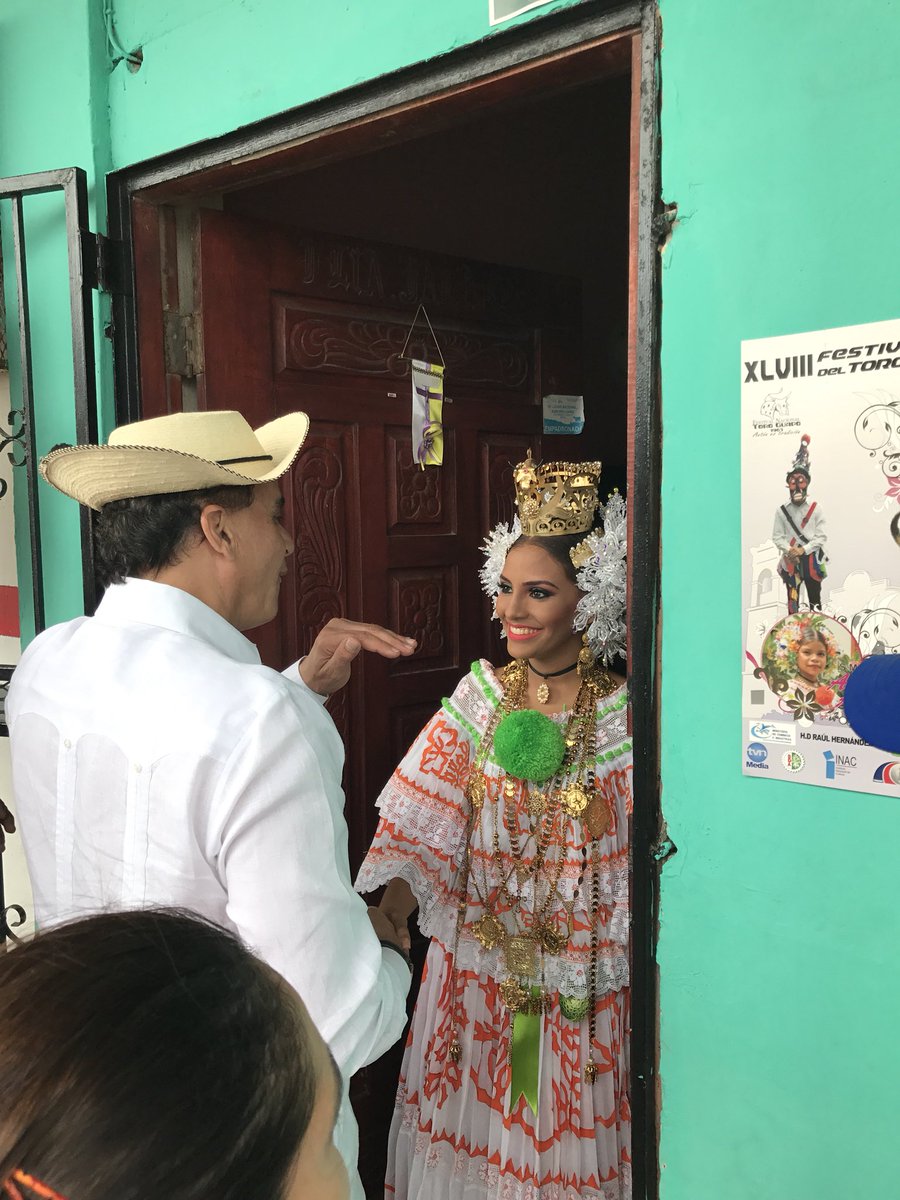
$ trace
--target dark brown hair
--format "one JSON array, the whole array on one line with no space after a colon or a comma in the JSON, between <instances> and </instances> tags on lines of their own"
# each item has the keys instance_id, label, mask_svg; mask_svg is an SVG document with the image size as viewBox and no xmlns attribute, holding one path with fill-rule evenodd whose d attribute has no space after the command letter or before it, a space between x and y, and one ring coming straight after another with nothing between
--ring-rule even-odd
<instances>
[{"instance_id":1,"label":"dark brown hair","mask_svg":"<svg viewBox=\"0 0 900 1200\"><path fill-rule=\"evenodd\" d=\"M185 913L158 910L97 915L44 933L0 958L0 1186L18 1168L72 1200L241 1200L282 1197L315 1103L316 1082L312 1052L295 998L275 974L260 964L233 935Z\"/></svg>"},{"instance_id":2,"label":"dark brown hair","mask_svg":"<svg viewBox=\"0 0 900 1200\"><path fill-rule=\"evenodd\" d=\"M534 545L544 550L562 566L566 576L572 583L576 583L577 573L570 556L570 551L580 544L588 535L588 533L542 536L520 535L509 549L522 545Z\"/></svg>"},{"instance_id":3,"label":"dark brown hair","mask_svg":"<svg viewBox=\"0 0 900 1200\"><path fill-rule=\"evenodd\" d=\"M106 504L95 519L94 535L97 577L101 587L123 582L126 576L150 574L179 561L192 537L200 538L200 515L205 504L217 504L232 511L250 507L254 494L254 485L226 485L216 488L123 499Z\"/></svg>"}]
</instances>

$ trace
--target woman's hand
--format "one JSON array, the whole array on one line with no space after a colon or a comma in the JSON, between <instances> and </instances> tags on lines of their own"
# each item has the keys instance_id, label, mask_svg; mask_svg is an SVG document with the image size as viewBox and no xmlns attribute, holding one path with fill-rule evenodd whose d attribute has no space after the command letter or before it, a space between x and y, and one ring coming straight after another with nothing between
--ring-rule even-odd
<instances>
[{"instance_id":1,"label":"woman's hand","mask_svg":"<svg viewBox=\"0 0 900 1200\"><path fill-rule=\"evenodd\" d=\"M409 951L411 944L411 939L408 927L408 918L417 906L417 901L408 883L404 879L393 879L387 887L378 910L390 921L399 943L404 950Z\"/></svg>"},{"instance_id":2,"label":"woman's hand","mask_svg":"<svg viewBox=\"0 0 900 1200\"><path fill-rule=\"evenodd\" d=\"M374 930L380 940L394 943L404 950L409 950L409 942L403 943L391 918L379 907L369 906L368 914Z\"/></svg>"}]
</instances>

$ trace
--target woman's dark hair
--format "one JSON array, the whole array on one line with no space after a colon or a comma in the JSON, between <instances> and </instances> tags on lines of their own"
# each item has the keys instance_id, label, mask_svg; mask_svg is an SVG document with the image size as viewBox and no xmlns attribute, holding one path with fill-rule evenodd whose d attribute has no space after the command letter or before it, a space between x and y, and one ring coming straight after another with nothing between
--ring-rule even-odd
<instances>
[{"instance_id":1,"label":"woman's dark hair","mask_svg":"<svg viewBox=\"0 0 900 1200\"><path fill-rule=\"evenodd\" d=\"M102 588L124 581L125 576L148 574L177 563L191 536L200 537L199 521L203 506L215 503L231 511L249 507L253 500L254 485L225 486L213 488L123 499L106 504L95 519L95 550L98 580Z\"/></svg>"},{"instance_id":2,"label":"woman's dark hair","mask_svg":"<svg viewBox=\"0 0 900 1200\"><path fill-rule=\"evenodd\" d=\"M567 577L572 583L576 583L577 577L576 569L571 560L570 551L580 544L588 535L588 533L580 533L545 536L520 535L509 549L522 545L535 545L544 550L561 565Z\"/></svg>"},{"instance_id":3,"label":"woman's dark hair","mask_svg":"<svg viewBox=\"0 0 900 1200\"><path fill-rule=\"evenodd\" d=\"M213 925L171 910L103 914L50 930L0 958L0 1186L18 1168L72 1200L240 1200L282 1197L315 1103L316 1077L309 1040L296 1000L283 982L254 958L235 937Z\"/></svg>"}]
</instances>

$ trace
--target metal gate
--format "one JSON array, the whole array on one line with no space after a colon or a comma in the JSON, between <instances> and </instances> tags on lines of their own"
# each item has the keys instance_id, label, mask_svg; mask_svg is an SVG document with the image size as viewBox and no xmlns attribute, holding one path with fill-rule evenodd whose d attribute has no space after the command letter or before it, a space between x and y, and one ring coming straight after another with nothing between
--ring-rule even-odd
<instances>
[{"instance_id":1,"label":"metal gate","mask_svg":"<svg viewBox=\"0 0 900 1200\"><path fill-rule=\"evenodd\" d=\"M0 428L0 453L5 450L13 467L17 487L23 488L27 501L30 554L30 586L36 634L45 627L45 599L38 482L38 453L35 441L35 404L25 219L25 204L29 197L60 191L64 202L72 334L74 424L77 442L97 442L97 404L92 290L105 285L109 259L107 240L88 229L87 177L80 167L57 170L0 179L0 202L11 209L12 252L6 274L15 280L16 305L9 313L17 328L17 338L10 327L4 329L8 349L17 369L18 395L13 394L6 428ZM4 806L0 799L0 953L27 917L22 905L6 902L3 876L3 832ZM91 516L88 510L81 508L81 546L85 613L92 613L96 602ZM8 736L3 705L14 665L0 663L0 736ZM1 504L6 494L5 483L0 493Z\"/></svg>"}]
</instances>

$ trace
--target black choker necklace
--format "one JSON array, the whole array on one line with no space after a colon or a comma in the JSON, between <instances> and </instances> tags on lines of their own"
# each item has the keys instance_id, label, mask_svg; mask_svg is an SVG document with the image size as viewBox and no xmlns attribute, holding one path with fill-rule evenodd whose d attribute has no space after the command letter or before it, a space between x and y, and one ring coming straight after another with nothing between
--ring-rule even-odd
<instances>
[{"instance_id":1,"label":"black choker necklace","mask_svg":"<svg viewBox=\"0 0 900 1200\"><path fill-rule=\"evenodd\" d=\"M563 669L547 673L539 671L528 659L529 670L541 678L543 682L538 687L536 693L536 697L539 703L546 704L550 701L550 689L546 680L564 675L569 673L576 669L578 665L578 661Z\"/></svg>"}]
</instances>

